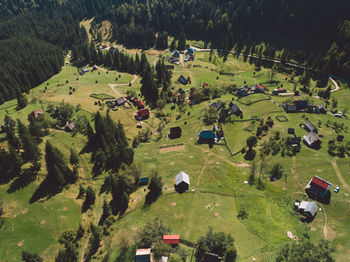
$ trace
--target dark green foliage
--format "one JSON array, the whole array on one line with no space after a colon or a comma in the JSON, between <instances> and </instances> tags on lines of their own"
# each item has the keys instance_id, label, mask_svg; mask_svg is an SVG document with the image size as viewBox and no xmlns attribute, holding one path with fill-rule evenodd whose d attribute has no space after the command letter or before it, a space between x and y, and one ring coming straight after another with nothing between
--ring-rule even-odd
<instances>
[{"instance_id":1,"label":"dark green foliage","mask_svg":"<svg viewBox=\"0 0 350 262\"><path fill-rule=\"evenodd\" d=\"M78 199L80 199L85 196L86 190L82 184L80 184L79 188L79 192L77 198Z\"/></svg>"},{"instance_id":2,"label":"dark green foliage","mask_svg":"<svg viewBox=\"0 0 350 262\"><path fill-rule=\"evenodd\" d=\"M22 261L27 262L43 262L43 260L38 254L34 253L33 253L26 251L23 250L22 253Z\"/></svg>"},{"instance_id":3,"label":"dark green foliage","mask_svg":"<svg viewBox=\"0 0 350 262\"><path fill-rule=\"evenodd\" d=\"M291 244L286 244L280 249L276 258L276 262L294 262L303 261L326 262L333 262L336 260L332 256L335 250L329 246L329 242L325 240L321 240L317 245L311 243L309 239L303 239L299 242L294 242Z\"/></svg>"},{"instance_id":4,"label":"dark green foliage","mask_svg":"<svg viewBox=\"0 0 350 262\"><path fill-rule=\"evenodd\" d=\"M159 32L158 35L156 42L156 49L158 49L163 50L168 48L168 33L164 31L165 32Z\"/></svg>"},{"instance_id":5,"label":"dark green foliage","mask_svg":"<svg viewBox=\"0 0 350 262\"><path fill-rule=\"evenodd\" d=\"M146 194L145 205L149 205L155 201L156 201L158 197L162 194L162 189L163 185L162 178L159 176L157 171L154 171L150 179L150 182L148 186L149 191L147 195Z\"/></svg>"},{"instance_id":6,"label":"dark green foliage","mask_svg":"<svg viewBox=\"0 0 350 262\"><path fill-rule=\"evenodd\" d=\"M282 166L280 164L276 164L272 167L271 172L271 176L277 178L275 179L279 179L281 178L283 173L282 170Z\"/></svg>"},{"instance_id":7,"label":"dark green foliage","mask_svg":"<svg viewBox=\"0 0 350 262\"><path fill-rule=\"evenodd\" d=\"M103 212L99 222L99 225L102 225L106 219L107 218L112 215L112 211L110 206L109 205L106 200L104 200L103 207Z\"/></svg>"},{"instance_id":8,"label":"dark green foliage","mask_svg":"<svg viewBox=\"0 0 350 262\"><path fill-rule=\"evenodd\" d=\"M224 259L224 262L232 262L236 261L237 257L237 251L235 247L233 246L232 246L227 249Z\"/></svg>"},{"instance_id":9,"label":"dark green foliage","mask_svg":"<svg viewBox=\"0 0 350 262\"><path fill-rule=\"evenodd\" d=\"M246 142L247 146L251 149L252 148L256 145L258 140L257 140L256 136L252 136L248 137L248 138Z\"/></svg>"},{"instance_id":10,"label":"dark green foliage","mask_svg":"<svg viewBox=\"0 0 350 262\"><path fill-rule=\"evenodd\" d=\"M154 77L154 73L150 65L148 64L147 64L144 72L143 73L143 77L141 81L142 86L141 87L141 93L145 98L146 101L151 104L155 106L158 99L159 94L158 93L158 87L155 81Z\"/></svg>"},{"instance_id":11,"label":"dark green foliage","mask_svg":"<svg viewBox=\"0 0 350 262\"><path fill-rule=\"evenodd\" d=\"M96 198L94 190L89 186L88 186L86 190L86 193L85 200L82 207L82 212L86 212L90 207L94 205Z\"/></svg>"},{"instance_id":12,"label":"dark green foliage","mask_svg":"<svg viewBox=\"0 0 350 262\"><path fill-rule=\"evenodd\" d=\"M73 166L77 166L79 163L79 158L77 154L74 149L71 148L70 153L70 164Z\"/></svg>"},{"instance_id":13,"label":"dark green foliage","mask_svg":"<svg viewBox=\"0 0 350 262\"><path fill-rule=\"evenodd\" d=\"M92 151L92 155L91 159L94 165L93 167L93 171L95 175L99 175L103 170L107 170L118 171L122 163L131 164L133 161L134 152L128 145L123 126L120 122L116 123L110 118L109 114L105 117L101 116L101 115L98 111L95 117L95 133L92 129L88 124L88 140L87 149Z\"/></svg>"},{"instance_id":14,"label":"dark green foliage","mask_svg":"<svg viewBox=\"0 0 350 262\"><path fill-rule=\"evenodd\" d=\"M206 125L210 125L216 123L217 118L218 114L217 109L211 106L205 111L205 112L203 120Z\"/></svg>"},{"instance_id":15,"label":"dark green foliage","mask_svg":"<svg viewBox=\"0 0 350 262\"><path fill-rule=\"evenodd\" d=\"M241 207L243 208L240 208L238 215L237 213L237 218L241 220L244 220L248 218L248 214L245 209L246 208Z\"/></svg>"},{"instance_id":16,"label":"dark green foliage","mask_svg":"<svg viewBox=\"0 0 350 262\"><path fill-rule=\"evenodd\" d=\"M102 230L100 226L95 226L95 225L91 223L90 226L91 236L89 242L89 252L88 252L86 257L86 261L89 261L92 256L96 253L100 245L100 243L102 239Z\"/></svg>"},{"instance_id":17,"label":"dark green foliage","mask_svg":"<svg viewBox=\"0 0 350 262\"><path fill-rule=\"evenodd\" d=\"M205 253L213 253L219 255L220 257L224 257L229 249L233 247L234 241L230 234L226 234L223 232L213 232L213 228L211 226L205 236L200 237L197 242L197 246L196 250L195 255L196 260L199 261L201 260Z\"/></svg>"},{"instance_id":18,"label":"dark green foliage","mask_svg":"<svg viewBox=\"0 0 350 262\"><path fill-rule=\"evenodd\" d=\"M84 236L85 230L80 222L79 225L78 229L76 233L76 236L75 241L78 241Z\"/></svg>"},{"instance_id":19,"label":"dark green foliage","mask_svg":"<svg viewBox=\"0 0 350 262\"><path fill-rule=\"evenodd\" d=\"M28 102L26 98L23 94L24 93L18 92L17 97L17 99L18 109L22 109L27 106Z\"/></svg>"},{"instance_id":20,"label":"dark green foliage","mask_svg":"<svg viewBox=\"0 0 350 262\"><path fill-rule=\"evenodd\" d=\"M140 237L138 245L139 248L147 248L151 246L154 243L161 240L163 235L169 233L170 231L162 222L161 220L157 219L153 220L155 221L151 221L146 224L143 228L140 234Z\"/></svg>"},{"instance_id":21,"label":"dark green foliage","mask_svg":"<svg viewBox=\"0 0 350 262\"><path fill-rule=\"evenodd\" d=\"M181 32L178 39L178 50L185 50L186 46L186 37L184 33L182 32Z\"/></svg>"}]
</instances>

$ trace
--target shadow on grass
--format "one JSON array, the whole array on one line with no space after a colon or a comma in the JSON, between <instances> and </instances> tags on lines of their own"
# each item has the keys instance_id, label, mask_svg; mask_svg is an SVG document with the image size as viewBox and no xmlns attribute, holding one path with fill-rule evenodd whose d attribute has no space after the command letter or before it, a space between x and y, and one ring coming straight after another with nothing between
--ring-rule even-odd
<instances>
[{"instance_id":1,"label":"shadow on grass","mask_svg":"<svg viewBox=\"0 0 350 262\"><path fill-rule=\"evenodd\" d=\"M34 181L35 179L35 177L29 170L22 175L16 178L11 184L7 191L7 193L12 193L16 192L16 191L24 188Z\"/></svg>"},{"instance_id":2,"label":"shadow on grass","mask_svg":"<svg viewBox=\"0 0 350 262\"><path fill-rule=\"evenodd\" d=\"M44 179L40 185L34 193L29 202L32 204L38 201L39 199L47 197L47 199L48 199L61 192L62 190L63 189L58 189L52 190L52 184L51 186L47 178L45 179Z\"/></svg>"}]
</instances>

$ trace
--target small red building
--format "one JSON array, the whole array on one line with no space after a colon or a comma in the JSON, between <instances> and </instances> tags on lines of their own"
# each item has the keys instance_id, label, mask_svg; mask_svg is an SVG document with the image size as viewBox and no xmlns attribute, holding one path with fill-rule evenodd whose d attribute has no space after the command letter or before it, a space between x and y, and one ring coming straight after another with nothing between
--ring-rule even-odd
<instances>
[{"instance_id":1,"label":"small red building","mask_svg":"<svg viewBox=\"0 0 350 262\"><path fill-rule=\"evenodd\" d=\"M163 235L163 242L166 244L176 244L176 245L180 243L180 236L178 235Z\"/></svg>"},{"instance_id":2,"label":"small red building","mask_svg":"<svg viewBox=\"0 0 350 262\"><path fill-rule=\"evenodd\" d=\"M149 109L146 108L142 108L144 109L139 109L141 110L137 111L137 115L139 119L145 119L149 117Z\"/></svg>"},{"instance_id":3,"label":"small red building","mask_svg":"<svg viewBox=\"0 0 350 262\"><path fill-rule=\"evenodd\" d=\"M34 110L33 113L35 119L39 117L39 115L43 115L45 113L42 111L38 110Z\"/></svg>"},{"instance_id":4,"label":"small red building","mask_svg":"<svg viewBox=\"0 0 350 262\"><path fill-rule=\"evenodd\" d=\"M138 109L143 109L144 108L144 104L140 99L138 102L137 100L137 105Z\"/></svg>"}]
</instances>

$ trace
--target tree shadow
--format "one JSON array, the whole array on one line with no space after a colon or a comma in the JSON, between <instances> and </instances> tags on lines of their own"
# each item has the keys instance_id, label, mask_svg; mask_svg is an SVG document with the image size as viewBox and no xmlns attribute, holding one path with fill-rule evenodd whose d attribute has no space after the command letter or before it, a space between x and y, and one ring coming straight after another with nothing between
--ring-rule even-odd
<instances>
[{"instance_id":1,"label":"tree shadow","mask_svg":"<svg viewBox=\"0 0 350 262\"><path fill-rule=\"evenodd\" d=\"M57 189L53 190L52 187L47 178L45 178L34 193L29 202L32 204L38 201L39 199L47 197L47 199L48 199L61 192L63 190L61 189Z\"/></svg>"},{"instance_id":2,"label":"tree shadow","mask_svg":"<svg viewBox=\"0 0 350 262\"><path fill-rule=\"evenodd\" d=\"M28 169L24 171L24 174L16 178L11 184L7 191L7 193L13 193L17 191L26 187L35 180L35 176L32 174L31 169Z\"/></svg>"}]
</instances>

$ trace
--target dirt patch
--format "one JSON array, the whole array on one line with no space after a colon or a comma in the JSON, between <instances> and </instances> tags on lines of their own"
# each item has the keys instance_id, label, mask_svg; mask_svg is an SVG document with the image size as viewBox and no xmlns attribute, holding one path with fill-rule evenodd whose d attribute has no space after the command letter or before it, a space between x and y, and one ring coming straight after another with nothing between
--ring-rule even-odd
<instances>
[{"instance_id":1,"label":"dirt patch","mask_svg":"<svg viewBox=\"0 0 350 262\"><path fill-rule=\"evenodd\" d=\"M311 227L310 230L312 231L316 231L316 228L315 227Z\"/></svg>"},{"instance_id":2,"label":"dirt patch","mask_svg":"<svg viewBox=\"0 0 350 262\"><path fill-rule=\"evenodd\" d=\"M191 159L193 159L193 156L190 156Z\"/></svg>"},{"instance_id":3,"label":"dirt patch","mask_svg":"<svg viewBox=\"0 0 350 262\"><path fill-rule=\"evenodd\" d=\"M317 172L322 172L324 170L318 169L317 168Z\"/></svg>"},{"instance_id":4,"label":"dirt patch","mask_svg":"<svg viewBox=\"0 0 350 262\"><path fill-rule=\"evenodd\" d=\"M177 151L183 151L184 149L184 145L175 145L177 146L172 146L161 148L159 150L160 153L165 153Z\"/></svg>"},{"instance_id":5,"label":"dirt patch","mask_svg":"<svg viewBox=\"0 0 350 262\"><path fill-rule=\"evenodd\" d=\"M221 205L219 203L215 203L215 206L218 207Z\"/></svg>"},{"instance_id":6,"label":"dirt patch","mask_svg":"<svg viewBox=\"0 0 350 262\"><path fill-rule=\"evenodd\" d=\"M342 251L344 249L343 245L339 244L336 246L336 248L338 251Z\"/></svg>"},{"instance_id":7,"label":"dirt patch","mask_svg":"<svg viewBox=\"0 0 350 262\"><path fill-rule=\"evenodd\" d=\"M23 242L25 241L21 241L17 243L18 248L19 247L22 247L23 246Z\"/></svg>"},{"instance_id":8,"label":"dirt patch","mask_svg":"<svg viewBox=\"0 0 350 262\"><path fill-rule=\"evenodd\" d=\"M336 236L336 232L328 226L327 229L327 240L328 240L332 241L335 237Z\"/></svg>"},{"instance_id":9,"label":"dirt patch","mask_svg":"<svg viewBox=\"0 0 350 262\"><path fill-rule=\"evenodd\" d=\"M211 207L211 204L208 204L204 207L207 209Z\"/></svg>"},{"instance_id":10,"label":"dirt patch","mask_svg":"<svg viewBox=\"0 0 350 262\"><path fill-rule=\"evenodd\" d=\"M174 202L173 201L172 206L176 206L176 202Z\"/></svg>"},{"instance_id":11,"label":"dirt patch","mask_svg":"<svg viewBox=\"0 0 350 262\"><path fill-rule=\"evenodd\" d=\"M221 147L220 151L224 151L223 147L222 149Z\"/></svg>"},{"instance_id":12,"label":"dirt patch","mask_svg":"<svg viewBox=\"0 0 350 262\"><path fill-rule=\"evenodd\" d=\"M25 209L21 211L22 214L26 214L28 211L29 210Z\"/></svg>"},{"instance_id":13,"label":"dirt patch","mask_svg":"<svg viewBox=\"0 0 350 262\"><path fill-rule=\"evenodd\" d=\"M133 227L132 230L135 231L139 228L136 227Z\"/></svg>"},{"instance_id":14,"label":"dirt patch","mask_svg":"<svg viewBox=\"0 0 350 262\"><path fill-rule=\"evenodd\" d=\"M345 196L348 197L349 197L349 194L348 193L344 193Z\"/></svg>"},{"instance_id":15,"label":"dirt patch","mask_svg":"<svg viewBox=\"0 0 350 262\"><path fill-rule=\"evenodd\" d=\"M175 163L176 162L171 162L170 165L174 165Z\"/></svg>"},{"instance_id":16,"label":"dirt patch","mask_svg":"<svg viewBox=\"0 0 350 262\"><path fill-rule=\"evenodd\" d=\"M217 165L221 164L219 163L221 162L216 162Z\"/></svg>"},{"instance_id":17,"label":"dirt patch","mask_svg":"<svg viewBox=\"0 0 350 262\"><path fill-rule=\"evenodd\" d=\"M65 207L64 206L63 211L67 211L68 209L69 208Z\"/></svg>"},{"instance_id":18,"label":"dirt patch","mask_svg":"<svg viewBox=\"0 0 350 262\"><path fill-rule=\"evenodd\" d=\"M146 156L149 154L147 153L143 154Z\"/></svg>"},{"instance_id":19,"label":"dirt patch","mask_svg":"<svg viewBox=\"0 0 350 262\"><path fill-rule=\"evenodd\" d=\"M214 216L218 218L219 218L219 213L215 213Z\"/></svg>"},{"instance_id":20,"label":"dirt patch","mask_svg":"<svg viewBox=\"0 0 350 262\"><path fill-rule=\"evenodd\" d=\"M284 190L284 191L288 189L285 187L283 187L282 190Z\"/></svg>"},{"instance_id":21,"label":"dirt patch","mask_svg":"<svg viewBox=\"0 0 350 262\"><path fill-rule=\"evenodd\" d=\"M41 220L40 224L42 225L46 224L46 220Z\"/></svg>"},{"instance_id":22,"label":"dirt patch","mask_svg":"<svg viewBox=\"0 0 350 262\"><path fill-rule=\"evenodd\" d=\"M294 239L293 233L291 231L287 231L287 234L288 238L293 239Z\"/></svg>"}]
</instances>

